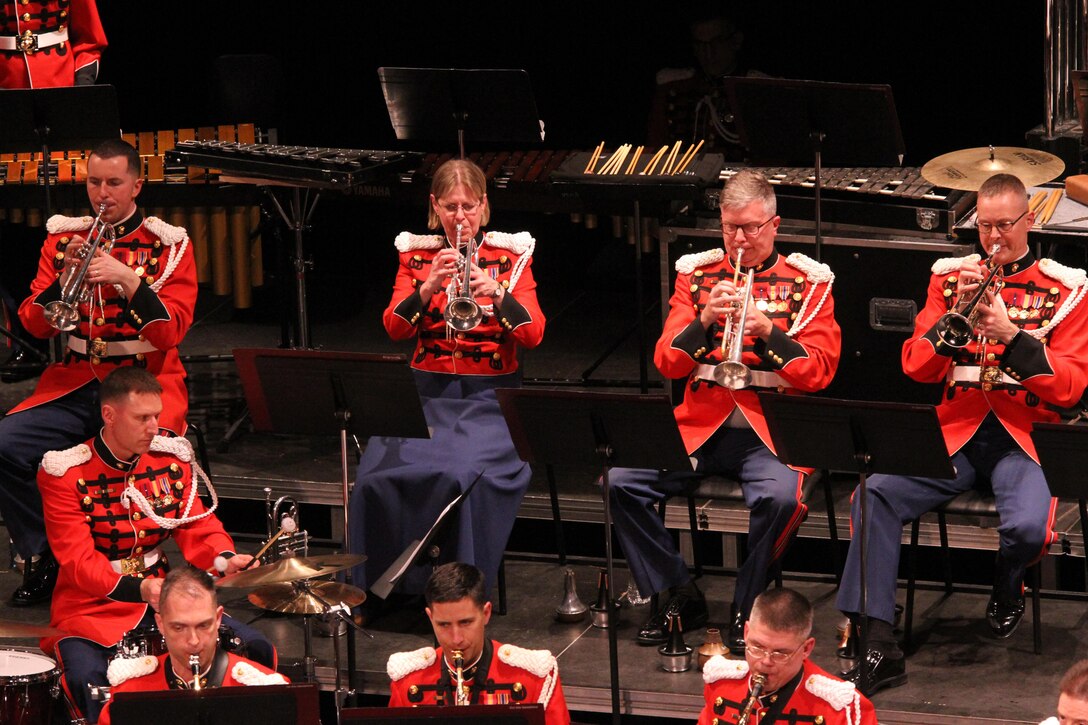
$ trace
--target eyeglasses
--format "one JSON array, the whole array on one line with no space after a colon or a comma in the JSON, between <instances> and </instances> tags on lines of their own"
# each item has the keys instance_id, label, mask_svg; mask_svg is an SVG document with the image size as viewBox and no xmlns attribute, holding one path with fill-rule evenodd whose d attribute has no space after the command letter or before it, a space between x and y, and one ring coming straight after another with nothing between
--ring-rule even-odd
<instances>
[{"instance_id":1,"label":"eyeglasses","mask_svg":"<svg viewBox=\"0 0 1088 725\"><path fill-rule=\"evenodd\" d=\"M1009 232L1017 222L1027 214L1029 210L1026 210L1014 220L1010 221L1003 221L995 224L981 221L977 222L977 229L980 234L985 235L990 235L995 228L1002 234Z\"/></svg>"},{"instance_id":2,"label":"eyeglasses","mask_svg":"<svg viewBox=\"0 0 1088 725\"><path fill-rule=\"evenodd\" d=\"M440 208L449 214L453 215L457 213L458 209L462 210L467 215L471 215L478 211L482 204L478 202L467 202L459 204L454 204L450 203L444 204L439 204Z\"/></svg>"},{"instance_id":3,"label":"eyeglasses","mask_svg":"<svg viewBox=\"0 0 1088 725\"><path fill-rule=\"evenodd\" d=\"M743 230L746 237L753 237L759 234L762 228L767 224L773 220L776 216L773 216L764 222L759 224L754 223L750 223L742 225L737 225L723 222L721 226L723 234L728 238L736 237L738 230Z\"/></svg>"},{"instance_id":4,"label":"eyeglasses","mask_svg":"<svg viewBox=\"0 0 1088 725\"><path fill-rule=\"evenodd\" d=\"M805 642L803 642L791 652L786 652L779 650L769 650L750 641L747 644L747 652L751 654L757 661L768 657L772 663L781 665L787 662L804 646Z\"/></svg>"}]
</instances>

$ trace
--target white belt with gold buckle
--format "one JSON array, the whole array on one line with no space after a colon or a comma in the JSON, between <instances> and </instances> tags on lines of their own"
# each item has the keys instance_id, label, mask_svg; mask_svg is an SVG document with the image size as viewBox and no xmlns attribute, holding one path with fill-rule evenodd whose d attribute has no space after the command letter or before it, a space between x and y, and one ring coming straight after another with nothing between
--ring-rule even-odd
<instances>
[{"instance_id":1,"label":"white belt with gold buckle","mask_svg":"<svg viewBox=\"0 0 1088 725\"><path fill-rule=\"evenodd\" d=\"M0 36L0 50L7 51L17 51L32 54L37 51L57 45L68 40L68 32L66 28L61 30L38 34L32 32L28 30L20 35L12 36L8 35Z\"/></svg>"},{"instance_id":2,"label":"white belt with gold buckle","mask_svg":"<svg viewBox=\"0 0 1088 725\"><path fill-rule=\"evenodd\" d=\"M111 566L115 572L125 575L134 575L147 570L157 563L161 556L161 549L157 547L152 550L143 554L123 559L110 561Z\"/></svg>"},{"instance_id":3,"label":"white belt with gold buckle","mask_svg":"<svg viewBox=\"0 0 1088 725\"><path fill-rule=\"evenodd\" d=\"M748 387L773 388L793 388L777 372L757 370L751 370L751 381ZM695 370L695 376L700 379L716 384L713 375L716 365L702 364L698 364Z\"/></svg>"},{"instance_id":4,"label":"white belt with gold buckle","mask_svg":"<svg viewBox=\"0 0 1088 725\"><path fill-rule=\"evenodd\" d=\"M1000 379L996 379L996 374L994 380L980 381L981 371L980 366L970 365L958 365L952 368L948 376L948 382L971 382L975 383L988 382L1014 386L1022 386L1020 382L1004 373L1000 373Z\"/></svg>"},{"instance_id":5,"label":"white belt with gold buckle","mask_svg":"<svg viewBox=\"0 0 1088 725\"><path fill-rule=\"evenodd\" d=\"M89 341L80 337L68 336L68 348L74 352L83 355L92 355L99 358L117 357L157 351L156 347L148 341L135 340L127 341L107 341L95 340Z\"/></svg>"}]
</instances>

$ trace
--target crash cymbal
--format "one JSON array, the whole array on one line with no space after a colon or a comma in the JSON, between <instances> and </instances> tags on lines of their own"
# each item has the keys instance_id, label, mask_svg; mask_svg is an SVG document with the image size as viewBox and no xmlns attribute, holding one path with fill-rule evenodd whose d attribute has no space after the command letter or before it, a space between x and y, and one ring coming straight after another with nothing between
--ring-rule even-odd
<instances>
[{"instance_id":1,"label":"crash cymbal","mask_svg":"<svg viewBox=\"0 0 1088 725\"><path fill-rule=\"evenodd\" d=\"M248 595L248 599L257 606L268 611L290 614L319 614L325 612L326 608L322 600L330 605L345 604L351 607L357 606L365 601L366 596L364 591L353 586L331 581L313 582L304 582L270 584L254 591Z\"/></svg>"},{"instance_id":2,"label":"crash cymbal","mask_svg":"<svg viewBox=\"0 0 1088 725\"><path fill-rule=\"evenodd\" d=\"M0 620L0 638L37 638L46 637L63 634L61 630L49 626L4 620Z\"/></svg>"},{"instance_id":3,"label":"crash cymbal","mask_svg":"<svg viewBox=\"0 0 1088 725\"><path fill-rule=\"evenodd\" d=\"M940 187L970 191L977 191L988 178L999 173L1008 173L1017 177L1028 187L1046 183L1058 177L1065 170L1065 163L1058 157L1040 150L1014 147L994 147L990 146L954 151L932 159L922 167L922 176L931 183Z\"/></svg>"},{"instance_id":4,"label":"crash cymbal","mask_svg":"<svg viewBox=\"0 0 1088 725\"><path fill-rule=\"evenodd\" d=\"M260 566L224 577L216 581L218 587L253 587L269 584L299 581L329 575L355 566L364 562L367 558L362 555L340 554L306 557L287 557L271 564Z\"/></svg>"}]
</instances>

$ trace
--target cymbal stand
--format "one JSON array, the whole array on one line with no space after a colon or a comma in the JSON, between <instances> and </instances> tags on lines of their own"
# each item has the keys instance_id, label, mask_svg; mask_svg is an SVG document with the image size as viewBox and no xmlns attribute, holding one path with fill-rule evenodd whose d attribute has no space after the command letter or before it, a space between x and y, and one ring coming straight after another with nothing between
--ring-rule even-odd
<instances>
[{"instance_id":1,"label":"cymbal stand","mask_svg":"<svg viewBox=\"0 0 1088 725\"><path fill-rule=\"evenodd\" d=\"M323 607L323 616L335 615L338 619L345 622L348 626L349 645L353 640L353 629L361 632L373 640L373 635L355 623L350 613L351 609L342 603L332 604L309 586L309 579L296 584ZM339 638L334 628L333 635L335 678L335 698L337 717L337 722L340 723L341 711L345 705L347 697L354 695L354 657L349 657L348 687L344 688L341 673L341 660Z\"/></svg>"}]
</instances>

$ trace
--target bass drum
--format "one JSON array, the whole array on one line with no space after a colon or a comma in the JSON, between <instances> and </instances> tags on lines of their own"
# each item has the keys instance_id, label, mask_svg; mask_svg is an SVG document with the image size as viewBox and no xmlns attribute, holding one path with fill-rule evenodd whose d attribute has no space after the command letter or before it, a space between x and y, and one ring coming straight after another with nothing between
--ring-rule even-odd
<instances>
[{"instance_id":1,"label":"bass drum","mask_svg":"<svg viewBox=\"0 0 1088 725\"><path fill-rule=\"evenodd\" d=\"M59 672L56 662L45 655L8 649L0 649L0 723L7 725L38 725L52 722L56 699L54 694Z\"/></svg>"}]
</instances>

